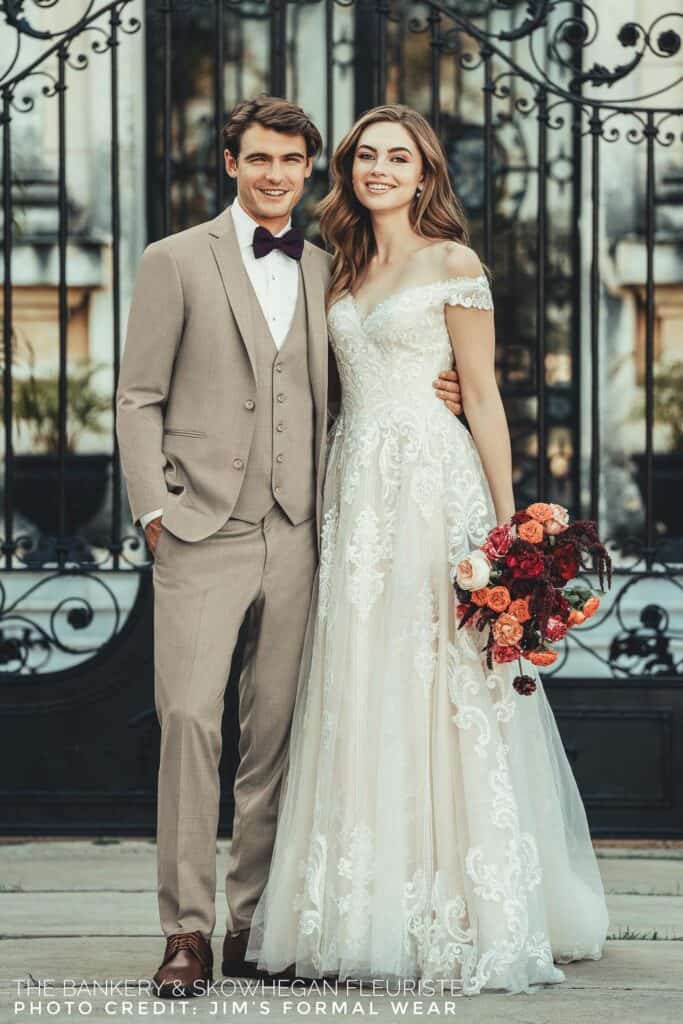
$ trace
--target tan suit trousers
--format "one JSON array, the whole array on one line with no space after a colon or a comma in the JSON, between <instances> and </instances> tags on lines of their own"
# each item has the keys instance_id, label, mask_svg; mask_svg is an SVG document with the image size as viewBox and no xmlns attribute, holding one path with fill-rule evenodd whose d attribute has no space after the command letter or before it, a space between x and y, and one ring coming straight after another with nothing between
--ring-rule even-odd
<instances>
[{"instance_id":1,"label":"tan suit trousers","mask_svg":"<svg viewBox=\"0 0 683 1024\"><path fill-rule=\"evenodd\" d=\"M315 517L294 527L276 504L258 525L230 518L220 530L197 542L183 541L164 528L158 541L153 569L154 597L155 703L161 731L157 824L158 903L163 934L199 930L210 939L215 925L216 851L220 788L218 769L221 752L224 696L237 637L246 613L251 615L244 669L239 683L240 761L234 788L235 807L231 853L226 877L227 929L235 931L249 927L256 903L266 883L273 844L304 637L317 558Z\"/></svg>"}]
</instances>

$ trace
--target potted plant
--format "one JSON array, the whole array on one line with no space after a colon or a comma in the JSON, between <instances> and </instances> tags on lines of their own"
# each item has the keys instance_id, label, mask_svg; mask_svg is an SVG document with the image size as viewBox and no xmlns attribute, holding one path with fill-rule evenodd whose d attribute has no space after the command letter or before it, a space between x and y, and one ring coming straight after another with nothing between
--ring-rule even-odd
<instances>
[{"instance_id":1,"label":"potted plant","mask_svg":"<svg viewBox=\"0 0 683 1024\"><path fill-rule=\"evenodd\" d=\"M669 428L670 436L670 450L653 452L653 511L655 523L661 524L670 538L681 537L680 507L683 496L683 361L676 362L657 368L654 374L654 422ZM638 452L632 456L637 468L637 479L644 501L646 500L646 453ZM641 419L645 413L645 400L641 400L635 416Z\"/></svg>"},{"instance_id":2,"label":"potted plant","mask_svg":"<svg viewBox=\"0 0 683 1024\"><path fill-rule=\"evenodd\" d=\"M56 373L37 375L32 371L26 376L14 376L12 388L12 412L18 438L29 438L31 451L16 453L12 461L12 487L13 503L17 510L46 536L56 536L59 532L59 379ZM64 485L65 535L73 536L97 513L105 496L111 455L107 453L78 453L76 449L82 433L103 434L107 431L102 422L102 415L111 409L111 398L100 393L93 385L93 377L103 366L87 361L70 364L67 381Z\"/></svg>"}]
</instances>

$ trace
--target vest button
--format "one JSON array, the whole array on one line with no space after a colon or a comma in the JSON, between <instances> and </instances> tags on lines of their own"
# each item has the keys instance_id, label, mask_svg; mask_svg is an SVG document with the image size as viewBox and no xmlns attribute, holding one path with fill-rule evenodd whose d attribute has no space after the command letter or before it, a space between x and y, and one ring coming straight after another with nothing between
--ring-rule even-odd
<instances>
[{"instance_id":1,"label":"vest button","mask_svg":"<svg viewBox=\"0 0 683 1024\"><path fill-rule=\"evenodd\" d=\"M278 454L276 457L276 462L278 463L282 463L284 459L284 455L282 454Z\"/></svg>"},{"instance_id":2,"label":"vest button","mask_svg":"<svg viewBox=\"0 0 683 1024\"><path fill-rule=\"evenodd\" d=\"M250 400L245 401L244 405L247 410L253 410L255 407L255 403L253 400L249 399Z\"/></svg>"},{"instance_id":3,"label":"vest button","mask_svg":"<svg viewBox=\"0 0 683 1024\"><path fill-rule=\"evenodd\" d=\"M276 429L279 433L280 432L284 431L284 424L282 423L278 423Z\"/></svg>"},{"instance_id":4,"label":"vest button","mask_svg":"<svg viewBox=\"0 0 683 1024\"><path fill-rule=\"evenodd\" d=\"M276 363L275 368L276 372L280 373L284 370L281 363Z\"/></svg>"},{"instance_id":5,"label":"vest button","mask_svg":"<svg viewBox=\"0 0 683 1024\"><path fill-rule=\"evenodd\" d=\"M285 399L286 396L281 393L277 395L277 402L281 404L284 403Z\"/></svg>"},{"instance_id":6,"label":"vest button","mask_svg":"<svg viewBox=\"0 0 683 1024\"><path fill-rule=\"evenodd\" d=\"M239 458L235 458L232 463L234 468L239 470L243 468L243 460Z\"/></svg>"}]
</instances>

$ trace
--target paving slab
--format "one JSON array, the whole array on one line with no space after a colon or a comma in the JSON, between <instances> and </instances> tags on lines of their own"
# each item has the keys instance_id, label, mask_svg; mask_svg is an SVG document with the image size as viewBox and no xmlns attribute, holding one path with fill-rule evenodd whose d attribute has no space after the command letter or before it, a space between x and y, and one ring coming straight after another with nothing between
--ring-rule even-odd
<instances>
[{"instance_id":1,"label":"paving slab","mask_svg":"<svg viewBox=\"0 0 683 1024\"><path fill-rule=\"evenodd\" d=\"M75 840L66 842L35 842L0 845L0 892L15 891L120 891L139 892L156 890L156 844L154 840ZM598 851L598 862L606 891L612 893L683 896L683 851L674 849L645 850L618 848ZM224 891L224 880L230 849L230 840L222 840L217 843L217 891Z\"/></svg>"},{"instance_id":2,"label":"paving slab","mask_svg":"<svg viewBox=\"0 0 683 1024\"><path fill-rule=\"evenodd\" d=\"M229 1019L284 1021L369 1016L380 1022L443 1016L467 1024L594 1024L598 1017L601 1024L668 1024L683 1018L683 844L666 841L657 844L596 841L596 850L608 897L611 937L602 960L563 965L565 983L544 988L531 995L486 994L478 997L423 998L421 1002L403 994L398 1001L380 993L370 998L343 986L335 996L302 989L273 997L271 991L240 993L230 981L218 990L218 1002L208 997L183 1003L156 1000L138 989L137 979L150 979L163 953L163 938L159 935L156 898L156 844L149 839L89 840L37 840L0 842L0 1024L34 1021L40 1015L63 1022L159 1019L182 1016L198 1021ZM126 978L135 983L127 1006L121 994L90 997L92 1009L81 1013L66 1006L64 994L57 992L57 1014L46 1011L48 999L39 997L32 1013L14 1008L15 988L11 979L53 979L58 986L67 978L118 982ZM217 928L213 941L214 956L220 965L224 904L222 883L230 847L229 839L217 841Z\"/></svg>"},{"instance_id":3,"label":"paving slab","mask_svg":"<svg viewBox=\"0 0 683 1024\"><path fill-rule=\"evenodd\" d=\"M36 999L33 1012L26 997L18 1004L12 994L0 1010L0 1024L35 1021L42 1002L44 1017L46 1004L53 1002L52 1020L86 1020L95 1024L110 1024L111 1020L188 1018L199 1023L237 1018L250 1021L267 1020L276 1024L289 1024L292 1020L332 1018L338 1020L368 1018L380 1024L391 1021L419 1021L423 1019L447 1019L463 1024L594 1024L597 1018L601 1024L671 1024L681 1018L681 992L611 990L608 994L601 990L572 988L565 983L538 989L532 994L485 993L475 997L429 998L393 997L382 995L364 997L343 989L335 995L289 994L275 997L220 995L215 999L209 996L173 1004L146 996L82 997L81 1013L76 1006L70 1013L65 998ZM55 1008L62 1013L55 1018Z\"/></svg>"},{"instance_id":4,"label":"paving slab","mask_svg":"<svg viewBox=\"0 0 683 1024\"><path fill-rule=\"evenodd\" d=\"M683 861L676 859L658 859L650 858L646 860L636 859L617 858L613 859L599 859L598 864L606 893L612 893L646 895L665 895L683 897Z\"/></svg>"},{"instance_id":5,"label":"paving slab","mask_svg":"<svg viewBox=\"0 0 683 1024\"><path fill-rule=\"evenodd\" d=\"M164 944L161 938L138 937L92 938L46 938L0 940L0 990L6 994L14 991L13 981L20 979L28 980L52 979L58 982L76 978L96 981L149 978L155 971L163 952ZM567 978L564 984L574 988L639 989L683 992L682 945L675 941L616 941L608 941L603 959L597 961L585 960L561 966ZM222 936L214 935L212 946L219 970Z\"/></svg>"},{"instance_id":6,"label":"paving slab","mask_svg":"<svg viewBox=\"0 0 683 1024\"><path fill-rule=\"evenodd\" d=\"M4 937L65 936L153 936L159 934L156 892L40 892L0 892L0 935ZM683 939L683 897L608 894L607 899L610 921L609 938ZM216 902L217 932L223 933L225 908L222 896L218 894Z\"/></svg>"}]
</instances>

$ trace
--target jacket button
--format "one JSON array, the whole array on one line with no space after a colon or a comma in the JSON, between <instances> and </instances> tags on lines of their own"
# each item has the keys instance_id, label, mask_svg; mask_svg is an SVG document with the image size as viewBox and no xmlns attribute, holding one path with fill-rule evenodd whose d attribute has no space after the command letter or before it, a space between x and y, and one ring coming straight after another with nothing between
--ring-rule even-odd
<instances>
[{"instance_id":1,"label":"jacket button","mask_svg":"<svg viewBox=\"0 0 683 1024\"><path fill-rule=\"evenodd\" d=\"M277 395L277 402L281 404L284 403L285 399L285 395L281 393Z\"/></svg>"},{"instance_id":2,"label":"jacket button","mask_svg":"<svg viewBox=\"0 0 683 1024\"><path fill-rule=\"evenodd\" d=\"M245 401L244 405L247 410L253 410L255 407L255 403L253 400L249 399L250 400Z\"/></svg>"},{"instance_id":3,"label":"jacket button","mask_svg":"<svg viewBox=\"0 0 683 1024\"><path fill-rule=\"evenodd\" d=\"M281 490L280 486L275 486L274 491L277 494L279 494Z\"/></svg>"},{"instance_id":4,"label":"jacket button","mask_svg":"<svg viewBox=\"0 0 683 1024\"><path fill-rule=\"evenodd\" d=\"M243 468L243 460L239 458L235 458L232 463L234 468L239 470Z\"/></svg>"},{"instance_id":5,"label":"jacket button","mask_svg":"<svg viewBox=\"0 0 683 1024\"><path fill-rule=\"evenodd\" d=\"M282 463L284 459L284 455L282 454L278 454L276 457L276 462L278 463Z\"/></svg>"},{"instance_id":6,"label":"jacket button","mask_svg":"<svg viewBox=\"0 0 683 1024\"><path fill-rule=\"evenodd\" d=\"M281 373L283 369L282 364L278 363L275 366L275 368L276 372Z\"/></svg>"}]
</instances>

